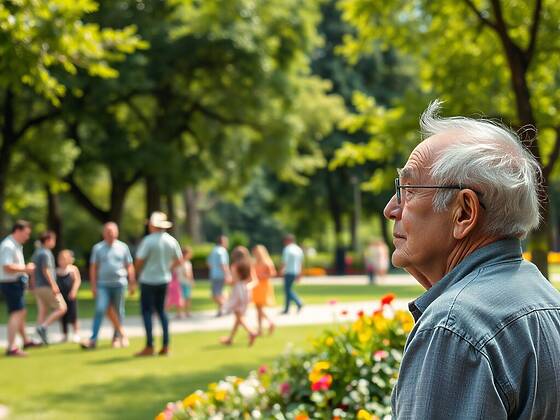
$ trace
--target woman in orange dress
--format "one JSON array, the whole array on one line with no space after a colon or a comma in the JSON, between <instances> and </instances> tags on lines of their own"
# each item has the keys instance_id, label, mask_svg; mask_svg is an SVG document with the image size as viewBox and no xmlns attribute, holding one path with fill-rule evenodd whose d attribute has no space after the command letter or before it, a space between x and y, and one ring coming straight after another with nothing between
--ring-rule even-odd
<instances>
[{"instance_id":1,"label":"woman in orange dress","mask_svg":"<svg viewBox=\"0 0 560 420\"><path fill-rule=\"evenodd\" d=\"M274 304L274 292L273 287L269 279L274 276L276 276L276 270L268 252L265 246L261 245L256 245L252 250L255 261L255 271L258 282L256 286L252 289L253 301L257 309L258 321L258 334L261 335L262 331L263 320L267 320L269 327L269 335L274 331L275 326L271 319L264 311L264 307Z\"/></svg>"}]
</instances>

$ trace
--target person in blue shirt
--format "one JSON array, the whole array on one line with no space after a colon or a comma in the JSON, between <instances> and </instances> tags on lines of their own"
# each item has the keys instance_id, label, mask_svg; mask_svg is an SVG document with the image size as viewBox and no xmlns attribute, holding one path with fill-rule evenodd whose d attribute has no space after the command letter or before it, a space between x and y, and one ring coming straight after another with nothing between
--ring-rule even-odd
<instances>
[{"instance_id":1,"label":"person in blue shirt","mask_svg":"<svg viewBox=\"0 0 560 420\"><path fill-rule=\"evenodd\" d=\"M227 249L228 245L228 238L224 235L220 235L217 240L215 245L207 259L207 263L209 270L209 277L211 285L211 290L212 298L217 306L217 315L218 317L222 315L222 308L225 302L225 298L223 294L224 285L231 283L231 275L229 265L229 257Z\"/></svg>"},{"instance_id":2,"label":"person in blue shirt","mask_svg":"<svg viewBox=\"0 0 560 420\"><path fill-rule=\"evenodd\" d=\"M427 138L416 147L395 181L395 193L384 210L385 216L394 222L393 239L395 250L392 256L393 264L408 271L427 291L408 305L416 323L407 340L398 378L392 394L393 419L560 419L560 294L532 263L523 260L520 240L539 225L539 164L511 130L492 122L461 117L441 118L436 115L440 104L436 100L421 117L421 128Z\"/></svg>"}]
</instances>

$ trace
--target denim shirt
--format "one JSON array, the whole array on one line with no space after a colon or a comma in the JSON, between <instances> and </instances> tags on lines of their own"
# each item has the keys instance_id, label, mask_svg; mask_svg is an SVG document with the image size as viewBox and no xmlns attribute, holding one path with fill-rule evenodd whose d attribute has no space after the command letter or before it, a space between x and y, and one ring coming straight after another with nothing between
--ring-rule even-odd
<instances>
[{"instance_id":1,"label":"denim shirt","mask_svg":"<svg viewBox=\"0 0 560 420\"><path fill-rule=\"evenodd\" d=\"M392 402L393 418L401 419L560 419L560 293L541 275L536 266L522 259L520 243L518 239L505 239L481 248L471 254L409 306L416 323L407 340L397 383L393 391Z\"/></svg>"}]
</instances>

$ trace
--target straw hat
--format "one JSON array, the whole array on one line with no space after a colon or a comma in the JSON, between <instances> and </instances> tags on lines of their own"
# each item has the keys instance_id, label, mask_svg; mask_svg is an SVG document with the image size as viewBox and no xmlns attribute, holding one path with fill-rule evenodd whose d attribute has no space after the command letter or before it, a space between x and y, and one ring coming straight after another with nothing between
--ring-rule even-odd
<instances>
[{"instance_id":1,"label":"straw hat","mask_svg":"<svg viewBox=\"0 0 560 420\"><path fill-rule=\"evenodd\" d=\"M172 227L174 225L169 221L167 220L167 216L166 214L162 212L157 211L152 213L149 220L149 224L157 228L164 229L168 229Z\"/></svg>"}]
</instances>

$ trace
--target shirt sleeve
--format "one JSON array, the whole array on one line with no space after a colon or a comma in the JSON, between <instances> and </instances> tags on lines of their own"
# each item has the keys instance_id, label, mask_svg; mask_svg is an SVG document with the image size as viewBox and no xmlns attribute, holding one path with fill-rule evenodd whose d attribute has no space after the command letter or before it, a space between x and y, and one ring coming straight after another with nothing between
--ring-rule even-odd
<instances>
[{"instance_id":1,"label":"shirt sleeve","mask_svg":"<svg viewBox=\"0 0 560 420\"><path fill-rule=\"evenodd\" d=\"M175 258L180 260L181 258L182 260L182 253L181 248L179 244L175 239L174 241L174 246Z\"/></svg>"},{"instance_id":2,"label":"shirt sleeve","mask_svg":"<svg viewBox=\"0 0 560 420\"><path fill-rule=\"evenodd\" d=\"M125 264L129 265L133 263L133 259L129 248L125 243L124 247L125 257Z\"/></svg>"},{"instance_id":3,"label":"shirt sleeve","mask_svg":"<svg viewBox=\"0 0 560 420\"><path fill-rule=\"evenodd\" d=\"M225 249L221 249L219 253L219 257L220 265L228 265L229 261L228 260L228 255L226 250Z\"/></svg>"},{"instance_id":4,"label":"shirt sleeve","mask_svg":"<svg viewBox=\"0 0 560 420\"><path fill-rule=\"evenodd\" d=\"M14 252L13 248L3 245L0 249L0 266L2 266L9 265L14 263Z\"/></svg>"},{"instance_id":5,"label":"shirt sleeve","mask_svg":"<svg viewBox=\"0 0 560 420\"><path fill-rule=\"evenodd\" d=\"M140 244L137 250L136 254L136 258L145 260L149 252L148 247L148 245L146 239L143 239Z\"/></svg>"},{"instance_id":6,"label":"shirt sleeve","mask_svg":"<svg viewBox=\"0 0 560 420\"><path fill-rule=\"evenodd\" d=\"M464 339L452 331L442 327L431 330L419 331L408 345L400 369L398 381L393 392L393 419L490 419L499 420L508 418L507 404L502 397L503 393L493 375L491 367L486 356Z\"/></svg>"},{"instance_id":7,"label":"shirt sleeve","mask_svg":"<svg viewBox=\"0 0 560 420\"><path fill-rule=\"evenodd\" d=\"M98 249L99 249L97 245L95 245L92 250L92 252L90 258L90 264L98 264Z\"/></svg>"}]
</instances>

